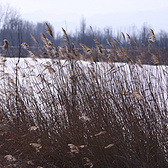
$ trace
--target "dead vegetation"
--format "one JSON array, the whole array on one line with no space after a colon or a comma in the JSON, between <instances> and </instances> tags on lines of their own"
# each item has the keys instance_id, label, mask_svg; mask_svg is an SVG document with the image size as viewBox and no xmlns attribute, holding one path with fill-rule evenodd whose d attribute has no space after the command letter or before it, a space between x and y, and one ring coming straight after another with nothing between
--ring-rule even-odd
<instances>
[{"instance_id":1,"label":"dead vegetation","mask_svg":"<svg viewBox=\"0 0 168 168\"><path fill-rule=\"evenodd\" d=\"M168 77L166 66L155 66L156 72L149 72L141 62L141 58L145 54L139 50L138 61L134 62L129 56L127 49L119 46L120 41L111 42L107 41L110 47L107 49L96 39L97 50L93 51L82 43L83 53L79 52L70 40L64 29L63 29L65 36L65 46L57 49L46 36L42 33L42 40L44 44L40 49L41 55L35 56L27 44L23 44L30 54L32 61L39 63L38 57L42 57L47 54L50 58L48 62L42 64L40 70L32 65L33 63L27 62L26 70L17 66L18 73L13 77L3 71L5 67L5 58L1 58L1 67L0 112L0 156L0 166L39 167L50 167L69 168L86 167L129 168L133 167L146 168L164 168L168 167L168 122L167 89L166 91ZM158 64L158 56L152 54L154 34L151 29L151 36L149 40L148 52L156 65ZM117 64L113 62L118 58L126 59L127 64ZM81 61L85 56L89 56L90 62L86 64ZM32 78L31 73L35 69L38 71L38 75ZM46 23L47 32L52 37L52 31ZM92 58L92 54L97 54L98 62ZM39 43L34 36L32 36L36 43ZM22 80L17 76L22 73ZM122 32L124 40L126 37ZM66 61L61 62L62 58Z\"/></svg>"}]
</instances>

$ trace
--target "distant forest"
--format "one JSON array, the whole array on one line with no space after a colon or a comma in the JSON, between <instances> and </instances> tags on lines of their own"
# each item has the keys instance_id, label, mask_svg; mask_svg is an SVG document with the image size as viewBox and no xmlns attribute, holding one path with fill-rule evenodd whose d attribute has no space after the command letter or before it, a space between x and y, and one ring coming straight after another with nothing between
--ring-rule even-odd
<instances>
[{"instance_id":1,"label":"distant forest","mask_svg":"<svg viewBox=\"0 0 168 168\"><path fill-rule=\"evenodd\" d=\"M35 24L29 21L22 19L19 12L9 7L4 7L0 5L0 47L1 45L0 51L2 48L4 38L9 41L9 51L7 56L13 56L17 57L18 55L17 48L18 50L21 48L21 44L24 42L32 46L38 46L31 37L31 33L35 37L36 37L40 44L42 44L41 39L41 33L45 33L47 37L51 39L55 47L62 46L64 45L63 33L58 32L56 33L52 25L47 22L51 29L53 30L54 36L52 39L47 35L45 26L45 22L40 22ZM110 48L107 42L107 38L111 42L118 40L123 47L137 47L135 46L141 47L148 46L149 42L148 42L150 30L150 27L144 25L139 32L135 29L131 29L134 30L129 34L132 39L128 38L127 32L123 32L127 38L123 39L123 35L120 31L114 32L112 27L105 27L103 31L98 29L94 30L91 26L87 26L86 21L83 17L81 20L80 27L75 33L67 33L71 42L73 42L77 48L81 48L80 43L84 44L90 48L95 48L95 41L92 39L98 39L105 48ZM168 32L162 31L161 29L159 33L155 34L156 38L154 45L156 54L158 54L160 58L162 63L168 64ZM22 52L21 56L25 56L26 53Z\"/></svg>"}]
</instances>

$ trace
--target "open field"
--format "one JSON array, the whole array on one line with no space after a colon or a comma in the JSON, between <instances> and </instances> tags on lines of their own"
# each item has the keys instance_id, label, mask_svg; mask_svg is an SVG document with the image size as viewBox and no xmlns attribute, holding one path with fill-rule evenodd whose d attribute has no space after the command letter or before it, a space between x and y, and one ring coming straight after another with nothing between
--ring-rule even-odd
<instances>
[{"instance_id":1,"label":"open field","mask_svg":"<svg viewBox=\"0 0 168 168\"><path fill-rule=\"evenodd\" d=\"M116 46L115 53L112 49L107 51L108 57L105 61L96 62L92 57L92 51L86 46L81 44L86 55L91 58L87 61L82 61L82 56L72 45L64 29L66 42L64 47L60 47L57 51L50 41L42 33L42 39L44 43L44 49L50 58L49 59L37 58L26 44L24 45L30 55L30 58L1 58L0 71L0 126L1 130L0 135L0 166L36 167L79 168L77 167L114 168L132 168L136 167L141 168L164 168L168 167L168 84L168 66L159 66L157 56L150 53L156 65L142 65L140 61L134 63L124 49ZM104 58L104 52L101 47L101 44L97 44L97 54ZM120 63L114 62L116 54L125 59L126 63ZM54 58L55 53L59 58Z\"/></svg>"}]
</instances>

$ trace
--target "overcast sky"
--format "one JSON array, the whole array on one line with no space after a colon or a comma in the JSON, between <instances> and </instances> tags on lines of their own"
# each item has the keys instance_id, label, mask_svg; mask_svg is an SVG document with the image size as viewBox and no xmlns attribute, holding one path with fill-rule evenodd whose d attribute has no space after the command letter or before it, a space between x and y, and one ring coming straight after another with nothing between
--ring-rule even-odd
<instances>
[{"instance_id":1,"label":"overcast sky","mask_svg":"<svg viewBox=\"0 0 168 168\"><path fill-rule=\"evenodd\" d=\"M4 0L0 0L1 4L8 4L12 7L17 9L21 14L22 18L35 22L48 21L58 30L62 27L66 27L70 31L80 27L80 22L82 17L84 17L88 26L96 27L101 28L109 26L118 29L123 29L127 30L130 26L136 26L139 28L145 23L158 32L161 29L168 31L168 0L107 0Z\"/></svg>"}]
</instances>

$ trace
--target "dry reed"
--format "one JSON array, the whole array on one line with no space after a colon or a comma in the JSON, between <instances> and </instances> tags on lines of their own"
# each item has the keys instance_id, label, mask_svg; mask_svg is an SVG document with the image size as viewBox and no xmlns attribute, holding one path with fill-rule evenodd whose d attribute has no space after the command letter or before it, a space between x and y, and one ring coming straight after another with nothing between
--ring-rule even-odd
<instances>
[{"instance_id":1,"label":"dry reed","mask_svg":"<svg viewBox=\"0 0 168 168\"><path fill-rule=\"evenodd\" d=\"M141 62L141 58L148 54L151 55L155 64L159 63L158 57L151 52L138 50L139 52L136 61L132 60L126 47L121 47L121 42L113 38L113 42L107 41L111 48L105 48L98 39L95 40L96 49L93 50L81 43L84 52L79 52L77 46L75 50L64 28L63 30L66 42L64 46L55 47L45 34L41 34L43 45L41 56L50 55L50 59L37 59L27 44L23 44L30 54L36 61L33 62L23 61L23 68L18 69L19 74L24 74L24 78L18 79L17 92L16 91L15 78L2 71L4 75L0 76L4 83L0 85L1 105L0 110L1 128L3 132L0 136L0 153L2 157L2 165L8 166L7 160L14 162L19 167L18 162L20 159L23 167L63 167L67 168L78 167L108 167L112 168L142 167L155 168L159 167L166 168L168 165L167 140L167 122L168 111L165 88L166 88L165 79L167 80L167 67L157 66L154 67L155 71L148 70ZM96 53L98 60L103 58L105 62L96 62L95 58L90 58L90 62L83 62L79 59L79 55L87 55L91 56ZM134 52L136 41L127 34L129 41L133 42L131 51ZM114 63L113 58L124 59L126 63ZM46 28L52 39L52 35L50 28L46 24ZM55 50L59 57L55 59L55 53L51 51ZM2 60L2 64L5 68L6 61ZM37 44L38 42L35 37L31 36ZM122 33L124 40L126 40L124 34ZM153 31L150 32L154 35Z\"/></svg>"}]
</instances>

